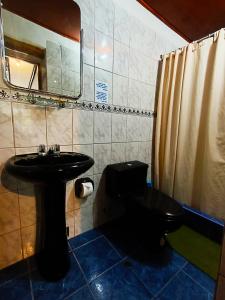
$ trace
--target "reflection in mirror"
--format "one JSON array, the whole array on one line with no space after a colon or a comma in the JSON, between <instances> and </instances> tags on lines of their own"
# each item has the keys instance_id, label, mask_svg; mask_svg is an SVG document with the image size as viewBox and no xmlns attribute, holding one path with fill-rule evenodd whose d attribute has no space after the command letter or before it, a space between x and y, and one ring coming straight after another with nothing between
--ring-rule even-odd
<instances>
[{"instance_id":1,"label":"reflection in mirror","mask_svg":"<svg viewBox=\"0 0 225 300\"><path fill-rule=\"evenodd\" d=\"M81 57L80 10L78 5L72 0L47 0L34 0L36 1L24 0L19 1L11 0L3 0L3 5L1 11L1 15L3 26L4 49L3 54L3 68L5 80L12 86L30 90L38 92L39 91L51 93L68 97L79 98L81 94L81 79L82 67Z\"/></svg>"}]
</instances>

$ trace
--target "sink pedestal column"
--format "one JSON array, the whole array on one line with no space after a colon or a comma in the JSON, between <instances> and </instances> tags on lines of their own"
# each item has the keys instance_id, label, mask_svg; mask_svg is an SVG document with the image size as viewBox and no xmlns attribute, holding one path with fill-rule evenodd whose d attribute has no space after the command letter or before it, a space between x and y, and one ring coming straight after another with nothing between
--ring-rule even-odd
<instances>
[{"instance_id":1,"label":"sink pedestal column","mask_svg":"<svg viewBox=\"0 0 225 300\"><path fill-rule=\"evenodd\" d=\"M38 189L41 194L40 209L39 208L40 218L40 251L38 255L38 267L40 272L42 276L48 280L53 281L58 280L64 277L69 270L70 264L68 249L68 245L66 231L65 206L66 187L66 183L62 182L55 182L53 183L49 183L45 185L37 185Z\"/></svg>"}]
</instances>

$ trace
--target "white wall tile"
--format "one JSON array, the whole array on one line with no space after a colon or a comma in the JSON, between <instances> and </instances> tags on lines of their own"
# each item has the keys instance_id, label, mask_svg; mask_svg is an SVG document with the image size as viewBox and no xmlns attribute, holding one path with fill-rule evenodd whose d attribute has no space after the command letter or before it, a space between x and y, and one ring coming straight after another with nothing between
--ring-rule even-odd
<instances>
[{"instance_id":1,"label":"white wall tile","mask_svg":"<svg viewBox=\"0 0 225 300\"><path fill-rule=\"evenodd\" d=\"M137 142L129 142L127 143L126 144L126 161L140 160L139 159L139 143Z\"/></svg>"},{"instance_id":2,"label":"white wall tile","mask_svg":"<svg viewBox=\"0 0 225 300\"><path fill-rule=\"evenodd\" d=\"M104 168L109 164L111 163L111 144L94 144L94 162L95 160L94 169L94 174L98 174L103 172Z\"/></svg>"},{"instance_id":3,"label":"white wall tile","mask_svg":"<svg viewBox=\"0 0 225 300\"><path fill-rule=\"evenodd\" d=\"M83 69L83 91L82 100L93 101L94 101L94 68L95 67L84 64Z\"/></svg>"},{"instance_id":4,"label":"white wall tile","mask_svg":"<svg viewBox=\"0 0 225 300\"><path fill-rule=\"evenodd\" d=\"M112 114L112 142L125 142L126 140L126 123L127 123L126 119L126 115L120 114Z\"/></svg>"},{"instance_id":5,"label":"white wall tile","mask_svg":"<svg viewBox=\"0 0 225 300\"><path fill-rule=\"evenodd\" d=\"M86 24L91 27L94 27L94 19L95 15L94 10L95 12L94 1L92 0L76 0L76 2L79 6L81 11L81 23L83 28L83 24Z\"/></svg>"},{"instance_id":6,"label":"white wall tile","mask_svg":"<svg viewBox=\"0 0 225 300\"><path fill-rule=\"evenodd\" d=\"M115 12L114 31L114 39L127 45L128 47L129 45L130 35L129 24L130 26L129 19L129 15L126 10L122 8L118 5L115 5Z\"/></svg>"},{"instance_id":7,"label":"white wall tile","mask_svg":"<svg viewBox=\"0 0 225 300\"><path fill-rule=\"evenodd\" d=\"M148 110L154 110L155 91L155 86L150 84L142 83L142 90L141 105L141 109Z\"/></svg>"},{"instance_id":8,"label":"white wall tile","mask_svg":"<svg viewBox=\"0 0 225 300\"><path fill-rule=\"evenodd\" d=\"M112 72L113 62L113 39L98 31L96 31L95 34L95 65L96 67L101 68L105 70L110 71Z\"/></svg>"},{"instance_id":9,"label":"white wall tile","mask_svg":"<svg viewBox=\"0 0 225 300\"><path fill-rule=\"evenodd\" d=\"M141 141L148 141L152 138L151 134L152 130L152 119L148 117L140 117L139 120L139 125L141 129L140 133L140 137Z\"/></svg>"},{"instance_id":10,"label":"white wall tile","mask_svg":"<svg viewBox=\"0 0 225 300\"><path fill-rule=\"evenodd\" d=\"M151 142L139 142L139 148L138 146L139 156L139 160L145 163L149 164L150 161L151 163Z\"/></svg>"},{"instance_id":11,"label":"white wall tile","mask_svg":"<svg viewBox=\"0 0 225 300\"><path fill-rule=\"evenodd\" d=\"M18 195L14 193L9 192L0 194L0 216L1 214L0 223L0 235L16 230L20 228L20 219L19 210Z\"/></svg>"},{"instance_id":12,"label":"white wall tile","mask_svg":"<svg viewBox=\"0 0 225 300\"><path fill-rule=\"evenodd\" d=\"M84 44L83 53L84 63L87 64L94 66L94 41L95 39L94 34L95 36L94 28L89 26L85 24L84 26L83 39L83 46Z\"/></svg>"},{"instance_id":13,"label":"white wall tile","mask_svg":"<svg viewBox=\"0 0 225 300\"><path fill-rule=\"evenodd\" d=\"M75 236L80 234L84 232L93 228L94 227L93 220L93 206L91 205L87 205L89 206L82 207L79 209L75 210Z\"/></svg>"},{"instance_id":14,"label":"white wall tile","mask_svg":"<svg viewBox=\"0 0 225 300\"><path fill-rule=\"evenodd\" d=\"M88 144L93 143L93 113L92 111L74 110L73 111L73 143L76 144Z\"/></svg>"},{"instance_id":15,"label":"white wall tile","mask_svg":"<svg viewBox=\"0 0 225 300\"><path fill-rule=\"evenodd\" d=\"M36 223L36 201L35 196L33 191L33 195L19 194L19 205L20 211L21 227L31 226L32 225Z\"/></svg>"},{"instance_id":16,"label":"white wall tile","mask_svg":"<svg viewBox=\"0 0 225 300\"><path fill-rule=\"evenodd\" d=\"M47 141L48 145L58 144L63 145L68 145L72 144L72 109L65 109L47 108L46 114L47 118Z\"/></svg>"},{"instance_id":17,"label":"white wall tile","mask_svg":"<svg viewBox=\"0 0 225 300\"><path fill-rule=\"evenodd\" d=\"M8 147L12 147L14 146L13 129L12 117L11 104L10 102L5 102L1 101L0 104L0 148Z\"/></svg>"},{"instance_id":18,"label":"white wall tile","mask_svg":"<svg viewBox=\"0 0 225 300\"><path fill-rule=\"evenodd\" d=\"M139 51L140 55L144 55L149 57L153 57L154 45L156 38L156 33L152 29L147 26L146 26L136 18L132 18L130 21L130 32L132 32L132 34L130 34L130 47Z\"/></svg>"},{"instance_id":19,"label":"white wall tile","mask_svg":"<svg viewBox=\"0 0 225 300\"><path fill-rule=\"evenodd\" d=\"M20 230L18 230L7 234L3 235L0 236L0 243L1 247L0 256L0 267L1 269L14 263L22 259L22 252L21 237Z\"/></svg>"},{"instance_id":20,"label":"white wall tile","mask_svg":"<svg viewBox=\"0 0 225 300\"><path fill-rule=\"evenodd\" d=\"M138 50L131 48L130 47L129 58L129 78L136 80L142 81L142 71L143 73L142 67L142 63L141 56Z\"/></svg>"},{"instance_id":21,"label":"white wall tile","mask_svg":"<svg viewBox=\"0 0 225 300\"><path fill-rule=\"evenodd\" d=\"M128 78L129 68L129 47L117 41L114 41L114 61L113 72L120 75L127 76Z\"/></svg>"},{"instance_id":22,"label":"white wall tile","mask_svg":"<svg viewBox=\"0 0 225 300\"><path fill-rule=\"evenodd\" d=\"M158 66L159 62L157 60L151 59L149 60L148 61L148 65L147 63L148 69L144 69L146 70L146 78L149 78L148 81L144 81L151 84L155 86L156 84L158 70Z\"/></svg>"},{"instance_id":23,"label":"white wall tile","mask_svg":"<svg viewBox=\"0 0 225 300\"><path fill-rule=\"evenodd\" d=\"M94 112L94 143L110 143L111 141L111 114L106 112Z\"/></svg>"},{"instance_id":24,"label":"white wall tile","mask_svg":"<svg viewBox=\"0 0 225 300\"><path fill-rule=\"evenodd\" d=\"M128 78L122 76L116 75L118 74L113 74L113 104L123 106L127 106L128 98Z\"/></svg>"},{"instance_id":25,"label":"white wall tile","mask_svg":"<svg viewBox=\"0 0 225 300\"><path fill-rule=\"evenodd\" d=\"M112 143L112 154L111 163L117 163L124 162L126 159L126 143Z\"/></svg>"},{"instance_id":26,"label":"white wall tile","mask_svg":"<svg viewBox=\"0 0 225 300\"><path fill-rule=\"evenodd\" d=\"M142 129L141 127L140 129L140 118L139 116L135 116L127 115L127 141L129 142L136 141L140 141L141 138L140 133Z\"/></svg>"},{"instance_id":27,"label":"white wall tile","mask_svg":"<svg viewBox=\"0 0 225 300\"><path fill-rule=\"evenodd\" d=\"M18 103L13 103L14 130L15 138L15 147L25 147L36 146L40 144L47 144L46 137L46 127L45 108L41 107Z\"/></svg>"},{"instance_id":28,"label":"white wall tile","mask_svg":"<svg viewBox=\"0 0 225 300\"><path fill-rule=\"evenodd\" d=\"M128 106L134 108L139 109L141 106L141 102L143 94L142 86L142 82L133 79L129 79L129 83L128 100Z\"/></svg>"},{"instance_id":29,"label":"white wall tile","mask_svg":"<svg viewBox=\"0 0 225 300\"><path fill-rule=\"evenodd\" d=\"M95 0L95 27L97 30L102 32L107 35L111 37L113 37L113 32L114 12L114 3L110 0Z\"/></svg>"}]
</instances>

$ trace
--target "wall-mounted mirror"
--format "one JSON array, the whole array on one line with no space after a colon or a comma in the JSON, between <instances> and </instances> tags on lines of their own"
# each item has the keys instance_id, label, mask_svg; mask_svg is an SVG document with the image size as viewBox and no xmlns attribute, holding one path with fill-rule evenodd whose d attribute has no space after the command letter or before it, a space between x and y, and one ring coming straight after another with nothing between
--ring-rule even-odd
<instances>
[{"instance_id":1,"label":"wall-mounted mirror","mask_svg":"<svg viewBox=\"0 0 225 300\"><path fill-rule=\"evenodd\" d=\"M82 33L80 25L80 7L72 0L6 0L2 0L1 16L2 26L2 50L3 76L5 80L10 86L34 92L40 92L78 99L81 95L82 87Z\"/></svg>"}]
</instances>

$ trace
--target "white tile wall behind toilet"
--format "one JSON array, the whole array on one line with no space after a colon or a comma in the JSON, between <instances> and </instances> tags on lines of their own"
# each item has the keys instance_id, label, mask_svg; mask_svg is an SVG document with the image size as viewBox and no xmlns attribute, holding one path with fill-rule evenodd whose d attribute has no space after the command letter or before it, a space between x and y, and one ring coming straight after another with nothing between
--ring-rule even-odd
<instances>
[{"instance_id":1,"label":"white tile wall behind toilet","mask_svg":"<svg viewBox=\"0 0 225 300\"><path fill-rule=\"evenodd\" d=\"M36 147L41 143L49 145L56 143L61 144L61 149L67 151L78 151L94 157L95 165L86 173L95 181L95 193L85 201L75 198L73 181L67 184L67 191L66 214L71 237L87 230L115 216L115 206L109 203L103 193L104 179L101 175L106 165L116 162L139 159L151 165L152 118L121 114L64 109L46 108L1 100L0 105L0 169L11 155L36 151ZM177 35L134 0L76 0L81 9L82 26L84 30L84 92L82 100L94 101L94 87L95 79L109 83L109 102L117 105L128 106L135 108L150 110L154 107L155 84L157 71L157 63L160 55L185 44L184 40ZM0 183L0 269L33 254L35 241L36 219L35 199L33 187L25 183L17 182L12 178L10 182L10 192ZM0 77L0 88L7 88Z\"/></svg>"}]
</instances>

